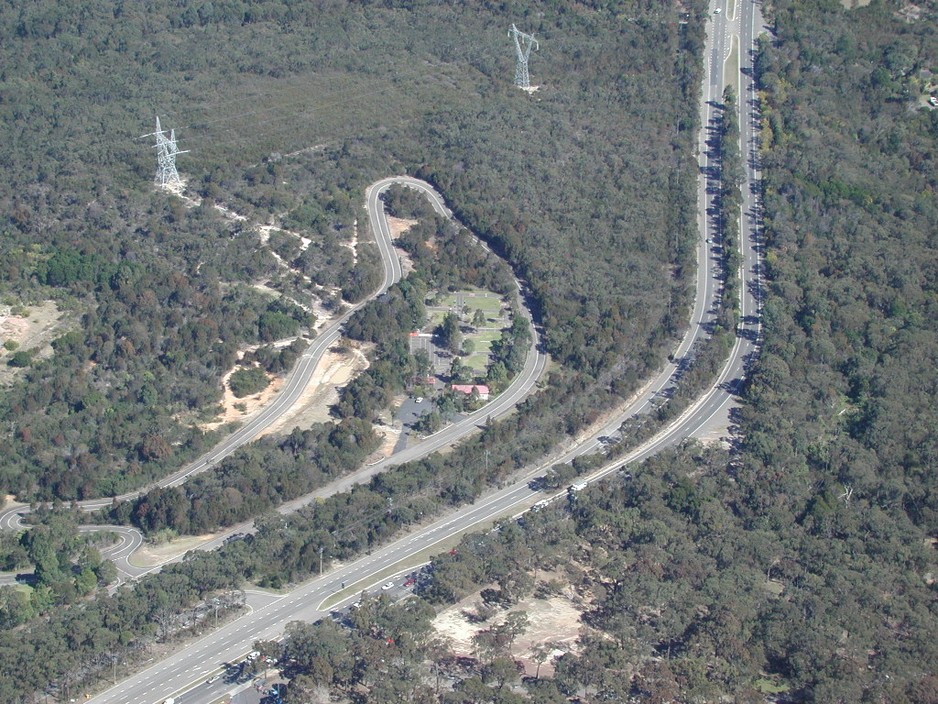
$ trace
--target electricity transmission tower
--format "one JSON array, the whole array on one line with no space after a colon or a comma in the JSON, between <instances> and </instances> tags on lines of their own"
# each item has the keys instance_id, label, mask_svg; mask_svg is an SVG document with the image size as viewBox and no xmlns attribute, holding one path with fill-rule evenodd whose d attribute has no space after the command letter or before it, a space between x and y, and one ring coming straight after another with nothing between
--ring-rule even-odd
<instances>
[{"instance_id":1,"label":"electricity transmission tower","mask_svg":"<svg viewBox=\"0 0 938 704\"><path fill-rule=\"evenodd\" d=\"M175 159L178 154L188 153L189 150L180 151L177 146L174 130L170 131L169 137L167 137L165 131L161 129L159 117L156 116L156 131L142 137L155 136L158 166L154 182L161 187L174 186L182 186L182 181L175 166Z\"/></svg>"},{"instance_id":2,"label":"electricity transmission tower","mask_svg":"<svg viewBox=\"0 0 938 704\"><path fill-rule=\"evenodd\" d=\"M522 32L513 24L508 35L514 39L517 56L517 60L515 72L515 84L522 89L530 89L528 62L532 47L538 49L538 43L533 36Z\"/></svg>"}]
</instances>

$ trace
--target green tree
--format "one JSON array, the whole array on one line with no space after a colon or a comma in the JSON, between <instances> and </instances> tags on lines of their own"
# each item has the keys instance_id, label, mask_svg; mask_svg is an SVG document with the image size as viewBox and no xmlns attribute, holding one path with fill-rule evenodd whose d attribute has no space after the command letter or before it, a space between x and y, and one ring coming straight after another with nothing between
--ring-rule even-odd
<instances>
[{"instance_id":1,"label":"green tree","mask_svg":"<svg viewBox=\"0 0 938 704\"><path fill-rule=\"evenodd\" d=\"M462 334L460 330L459 318L454 312L447 312L441 323L435 331L437 342L440 346L445 348L454 353L458 353L462 342Z\"/></svg>"},{"instance_id":2,"label":"green tree","mask_svg":"<svg viewBox=\"0 0 938 704\"><path fill-rule=\"evenodd\" d=\"M11 357L8 362L8 366L19 368L27 367L31 365L33 356L31 352L26 350L17 350Z\"/></svg>"},{"instance_id":3,"label":"green tree","mask_svg":"<svg viewBox=\"0 0 938 704\"><path fill-rule=\"evenodd\" d=\"M259 392L265 389L269 385L270 381L263 369L256 367L252 367L245 369L238 369L229 377L229 385L235 397L242 398Z\"/></svg>"}]
</instances>

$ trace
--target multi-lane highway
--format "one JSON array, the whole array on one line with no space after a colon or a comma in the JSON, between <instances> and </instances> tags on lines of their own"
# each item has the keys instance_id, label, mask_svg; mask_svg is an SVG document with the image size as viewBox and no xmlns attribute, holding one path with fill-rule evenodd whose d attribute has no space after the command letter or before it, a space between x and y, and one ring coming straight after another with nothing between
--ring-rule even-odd
<instances>
[{"instance_id":1,"label":"multi-lane highway","mask_svg":"<svg viewBox=\"0 0 938 704\"><path fill-rule=\"evenodd\" d=\"M546 369L547 357L541 350L536 330L532 323L530 344L524 367L505 390L482 408L389 458L359 469L308 495L281 505L278 509L281 513L289 513L317 498L342 491L396 465L419 458L450 445L481 427L489 419L496 419L511 411L533 388ZM282 391L268 407L196 461L159 482L158 486L176 486L194 474L204 471L242 445L251 441L292 406L308 383L321 357L340 336L343 324L362 302L324 330L305 353L289 376ZM408 176L397 176L383 179L371 185L366 192L366 208L383 263L384 273L382 284L375 295L379 295L403 277L400 260L393 247L390 229L380 196L395 183L415 189L427 197L435 211L445 217L453 217L439 194L426 182ZM109 526L86 526L85 531L103 530L118 533L121 539L117 545L102 551L107 558L113 558L119 577L118 584L160 569L162 565L180 559L181 555L154 567L138 567L130 561L131 554L142 544L142 537L133 528L113 528ZM23 528L22 517L29 510L27 506L13 505L0 512L0 530L19 530ZM232 533L253 531L253 521L231 527L223 534L199 547L204 550L217 549ZM84 510L94 510L110 505L112 499L97 499L78 503ZM0 583L13 583L16 575L0 575ZM135 492L116 498L126 500L137 496Z\"/></svg>"},{"instance_id":2,"label":"multi-lane highway","mask_svg":"<svg viewBox=\"0 0 938 704\"><path fill-rule=\"evenodd\" d=\"M691 325L674 356L676 364L702 334L712 317L718 292L710 259L718 259L719 233L712 229L707 213L713 209L713 189L708 189L710 159L706 143L708 131L715 123L726 77L740 82L741 135L742 153L747 157L743 211L740 224L742 258L740 296L741 324L731 355L715 384L665 429L624 458L603 467L586 479L591 483L696 434L714 418L723 417L757 347L759 337L760 295L758 237L757 167L755 95L750 80L739 70L751 68L750 50L762 25L758 5L741 0L728 4L712 4L706 48L701 110L700 244L697 295ZM173 694L181 704L201 704L211 701L226 689L224 683L205 684L205 678L223 664L248 652L254 640L277 637L290 620L311 620L323 615L323 602L345 585L366 587L412 556L457 533L521 511L543 497L530 489L529 479L544 470L539 467L507 488L492 492L473 505L453 513L319 579L315 579L270 602L92 699L97 703L151 704ZM652 380L636 400L607 426L569 452L566 458L596 449L599 436L618 427L623 418L647 407L654 395L672 381L675 365L670 365ZM725 62L738 56L739 66L725 67Z\"/></svg>"},{"instance_id":3,"label":"multi-lane highway","mask_svg":"<svg viewBox=\"0 0 938 704\"><path fill-rule=\"evenodd\" d=\"M198 459L154 484L163 487L179 485L195 474L205 471L243 445L252 441L293 406L302 394L324 354L340 338L344 324L353 313L402 278L401 261L394 249L390 227L380 199L381 194L396 183L418 190L426 196L437 213L445 217L453 217L438 193L428 183L406 176L386 178L371 185L366 191L366 206L383 265L383 283L372 297L353 307L338 319L329 324L309 346L288 376L280 393L255 416ZM451 444L477 427L481 419L496 418L508 412L530 392L546 367L546 356L540 351L537 334L532 325L532 339L524 368L505 391L479 411L458 423L449 426L417 446L410 448L385 461L343 479L340 486L329 492L340 490L394 465L414 459ZM0 530L16 530L21 527L20 516L30 510L24 505L12 505L0 511ZM109 506L113 500L129 500L135 498L143 489L115 497L78 502L84 510L95 510ZM284 512L309 500L312 496L298 503L294 502L281 507ZM144 571L129 566L128 576L137 576Z\"/></svg>"}]
</instances>

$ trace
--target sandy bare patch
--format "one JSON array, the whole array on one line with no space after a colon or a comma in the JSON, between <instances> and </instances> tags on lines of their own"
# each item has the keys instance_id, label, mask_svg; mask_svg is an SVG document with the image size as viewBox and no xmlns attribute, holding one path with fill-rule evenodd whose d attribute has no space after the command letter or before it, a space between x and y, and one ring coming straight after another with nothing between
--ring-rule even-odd
<instances>
[{"instance_id":1,"label":"sandy bare patch","mask_svg":"<svg viewBox=\"0 0 938 704\"><path fill-rule=\"evenodd\" d=\"M342 244L350 249L353 257L353 264L357 264L357 248L359 239L358 226L358 221L356 218L353 223L353 233L350 241Z\"/></svg>"},{"instance_id":2,"label":"sandy bare patch","mask_svg":"<svg viewBox=\"0 0 938 704\"><path fill-rule=\"evenodd\" d=\"M527 630L512 644L511 655L524 664L527 675L534 676L537 666L533 651L538 645L550 643L557 646L554 655L575 651L575 644L582 627L580 619L582 608L574 604L566 595L540 599L532 597L521 601L507 610L500 610L489 620L479 623L471 623L463 612L474 612L475 606L479 601L479 591L439 613L434 620L433 626L437 633L449 639L453 655L471 657L474 653L472 638L478 633L504 622L508 614L515 611L527 612L529 620ZM541 665L540 676L549 676L553 671L551 660Z\"/></svg>"},{"instance_id":3,"label":"sandy bare patch","mask_svg":"<svg viewBox=\"0 0 938 704\"><path fill-rule=\"evenodd\" d=\"M58 310L55 302L50 300L27 308L28 315L12 315L8 309L0 312L0 341L12 340L18 343L20 349L27 349L39 346L50 342L57 325L63 319L64 314Z\"/></svg>"},{"instance_id":4,"label":"sandy bare patch","mask_svg":"<svg viewBox=\"0 0 938 704\"><path fill-rule=\"evenodd\" d=\"M399 218L388 216L387 218L392 238L395 239L415 225L417 224L417 220Z\"/></svg>"},{"instance_id":5,"label":"sandy bare patch","mask_svg":"<svg viewBox=\"0 0 938 704\"><path fill-rule=\"evenodd\" d=\"M907 23L912 23L920 20L923 14L923 10L920 6L910 3L908 3L896 12L895 16ZM868 5L871 0L858 0L857 6L861 6Z\"/></svg>"},{"instance_id":6,"label":"sandy bare patch","mask_svg":"<svg viewBox=\"0 0 938 704\"><path fill-rule=\"evenodd\" d=\"M52 355L51 341L68 325L67 315L58 309L55 302L50 300L34 306L25 307L29 315L13 315L9 307L0 308L0 344L10 339L18 344L18 350L34 350L37 357L44 358ZM19 370L6 364L14 352L0 346L0 383L8 383Z\"/></svg>"},{"instance_id":7,"label":"sandy bare patch","mask_svg":"<svg viewBox=\"0 0 938 704\"><path fill-rule=\"evenodd\" d=\"M403 428L394 426L384 425L374 429L383 436L382 445L364 462L367 464L372 464L391 456L400 438Z\"/></svg>"},{"instance_id":8,"label":"sandy bare patch","mask_svg":"<svg viewBox=\"0 0 938 704\"><path fill-rule=\"evenodd\" d=\"M402 234L418 223L417 220L399 218L388 216L387 218L392 240L396 239ZM395 245L394 249L398 256L401 262L403 276L405 277L415 269L410 254Z\"/></svg>"},{"instance_id":9,"label":"sandy bare patch","mask_svg":"<svg viewBox=\"0 0 938 704\"><path fill-rule=\"evenodd\" d=\"M316 423L330 421L329 408L338 401L338 391L361 371L368 368L368 360L360 349L333 348L323 355L303 393L291 409L284 414L264 431L262 435L289 431L296 427L304 429Z\"/></svg>"},{"instance_id":10,"label":"sandy bare patch","mask_svg":"<svg viewBox=\"0 0 938 704\"><path fill-rule=\"evenodd\" d=\"M276 230L276 231L291 235L299 239L301 243L300 248L301 252L306 250L311 243L310 239L296 232L271 225L258 226L259 235L262 243L267 244L269 240L271 231Z\"/></svg>"},{"instance_id":11,"label":"sandy bare patch","mask_svg":"<svg viewBox=\"0 0 938 704\"><path fill-rule=\"evenodd\" d=\"M281 293L266 284L262 283L255 283L250 285L255 289L272 297L276 299L281 297Z\"/></svg>"},{"instance_id":12,"label":"sandy bare patch","mask_svg":"<svg viewBox=\"0 0 938 704\"><path fill-rule=\"evenodd\" d=\"M148 567L157 566L184 554L217 537L219 533L205 535L184 537L157 544L143 543L130 559L131 563L138 567Z\"/></svg>"},{"instance_id":13,"label":"sandy bare patch","mask_svg":"<svg viewBox=\"0 0 938 704\"><path fill-rule=\"evenodd\" d=\"M267 377L271 380L270 385L260 393L242 398L235 397L228 384L229 377L241 366L237 365L227 372L222 379L224 391L221 404L225 410L214 420L200 425L203 430L214 430L226 423L246 420L272 400L284 385L284 377L276 377L268 372Z\"/></svg>"},{"instance_id":14,"label":"sandy bare patch","mask_svg":"<svg viewBox=\"0 0 938 704\"><path fill-rule=\"evenodd\" d=\"M312 294L307 302L300 301L293 297L285 295L279 291L263 283L254 283L251 287L275 298L282 298L298 306L308 312L312 312L316 318L316 322L312 329L318 329L330 321L332 316L322 305L318 297ZM295 338L289 338L273 342L274 345L280 347L289 345Z\"/></svg>"}]
</instances>

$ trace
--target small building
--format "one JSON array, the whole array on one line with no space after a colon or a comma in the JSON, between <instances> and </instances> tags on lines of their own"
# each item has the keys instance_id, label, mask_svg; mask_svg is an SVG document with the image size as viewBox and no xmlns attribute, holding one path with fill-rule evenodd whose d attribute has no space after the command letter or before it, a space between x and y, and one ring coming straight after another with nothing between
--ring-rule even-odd
<instances>
[{"instance_id":1,"label":"small building","mask_svg":"<svg viewBox=\"0 0 938 704\"><path fill-rule=\"evenodd\" d=\"M490 392L488 385L458 384L453 384L451 387L452 390L461 392L467 395L471 395L475 391L477 392L480 400L488 401Z\"/></svg>"}]
</instances>

